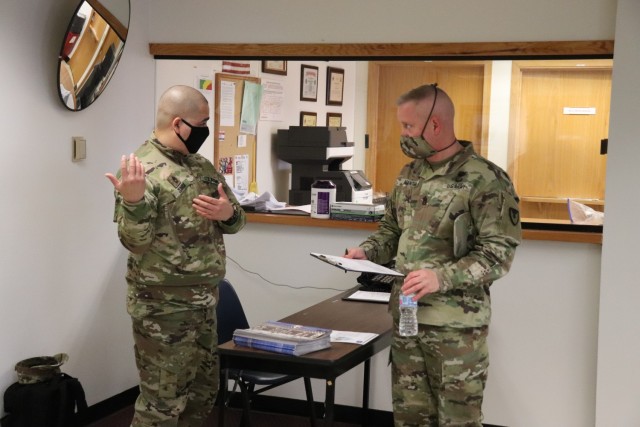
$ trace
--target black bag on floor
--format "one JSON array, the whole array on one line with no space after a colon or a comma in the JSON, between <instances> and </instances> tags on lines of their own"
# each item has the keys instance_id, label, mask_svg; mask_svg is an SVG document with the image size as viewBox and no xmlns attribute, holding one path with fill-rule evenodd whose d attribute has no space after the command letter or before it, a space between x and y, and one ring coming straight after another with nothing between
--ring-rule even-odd
<instances>
[{"instance_id":1,"label":"black bag on floor","mask_svg":"<svg viewBox=\"0 0 640 427\"><path fill-rule=\"evenodd\" d=\"M28 359L16 365L19 381L8 387L4 394L4 409L7 414L1 421L1 427L74 427L82 425L82 417L87 407L84 391L78 379L61 372L59 366L68 359L64 353L53 357L44 357Z\"/></svg>"}]
</instances>

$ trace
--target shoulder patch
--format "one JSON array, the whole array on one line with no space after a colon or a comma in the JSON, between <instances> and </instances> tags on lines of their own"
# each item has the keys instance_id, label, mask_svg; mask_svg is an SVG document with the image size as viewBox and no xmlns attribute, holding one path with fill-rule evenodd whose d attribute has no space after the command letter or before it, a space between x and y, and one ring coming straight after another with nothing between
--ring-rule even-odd
<instances>
[{"instance_id":1,"label":"shoulder patch","mask_svg":"<svg viewBox=\"0 0 640 427\"><path fill-rule=\"evenodd\" d=\"M514 226L518 224L519 220L519 211L516 209L512 207L510 208L509 209L509 217L511 222Z\"/></svg>"}]
</instances>

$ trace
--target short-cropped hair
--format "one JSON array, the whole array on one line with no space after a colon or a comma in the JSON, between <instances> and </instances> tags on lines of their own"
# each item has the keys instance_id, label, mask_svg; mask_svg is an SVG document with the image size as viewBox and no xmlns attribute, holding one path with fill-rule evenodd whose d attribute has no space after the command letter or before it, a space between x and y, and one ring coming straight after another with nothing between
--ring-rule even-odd
<instances>
[{"instance_id":1,"label":"short-cropped hair","mask_svg":"<svg viewBox=\"0 0 640 427\"><path fill-rule=\"evenodd\" d=\"M397 101L395 105L401 105L407 102L412 101L421 101L433 97L438 89L437 86L437 82L432 84L427 84L414 88L400 96Z\"/></svg>"}]
</instances>

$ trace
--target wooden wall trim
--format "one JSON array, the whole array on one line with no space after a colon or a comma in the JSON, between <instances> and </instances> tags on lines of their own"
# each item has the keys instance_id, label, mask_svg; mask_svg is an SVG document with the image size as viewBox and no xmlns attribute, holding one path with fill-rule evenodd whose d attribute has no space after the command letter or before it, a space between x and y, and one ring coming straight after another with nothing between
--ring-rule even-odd
<instances>
[{"instance_id":1,"label":"wooden wall trim","mask_svg":"<svg viewBox=\"0 0 640 427\"><path fill-rule=\"evenodd\" d=\"M315 43L304 44L288 43L239 43L235 44L221 43L149 43L149 51L154 57L247 58L357 58L384 59L439 57L484 57L488 58L537 57L605 57L613 55L614 42L610 40L593 40L586 41L504 42L431 43L329 43L325 44Z\"/></svg>"}]
</instances>

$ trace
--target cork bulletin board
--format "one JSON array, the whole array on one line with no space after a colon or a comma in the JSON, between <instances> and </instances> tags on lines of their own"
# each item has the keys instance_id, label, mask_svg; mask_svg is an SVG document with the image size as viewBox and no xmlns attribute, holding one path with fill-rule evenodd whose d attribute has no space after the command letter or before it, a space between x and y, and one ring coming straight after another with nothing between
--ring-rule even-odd
<instances>
[{"instance_id":1,"label":"cork bulletin board","mask_svg":"<svg viewBox=\"0 0 640 427\"><path fill-rule=\"evenodd\" d=\"M216 167L227 179L228 184L239 190L248 190L251 183L256 181L256 135L242 131L240 123L245 83L249 82L260 84L260 78L219 73L215 77L214 142L214 155L213 162Z\"/></svg>"}]
</instances>

